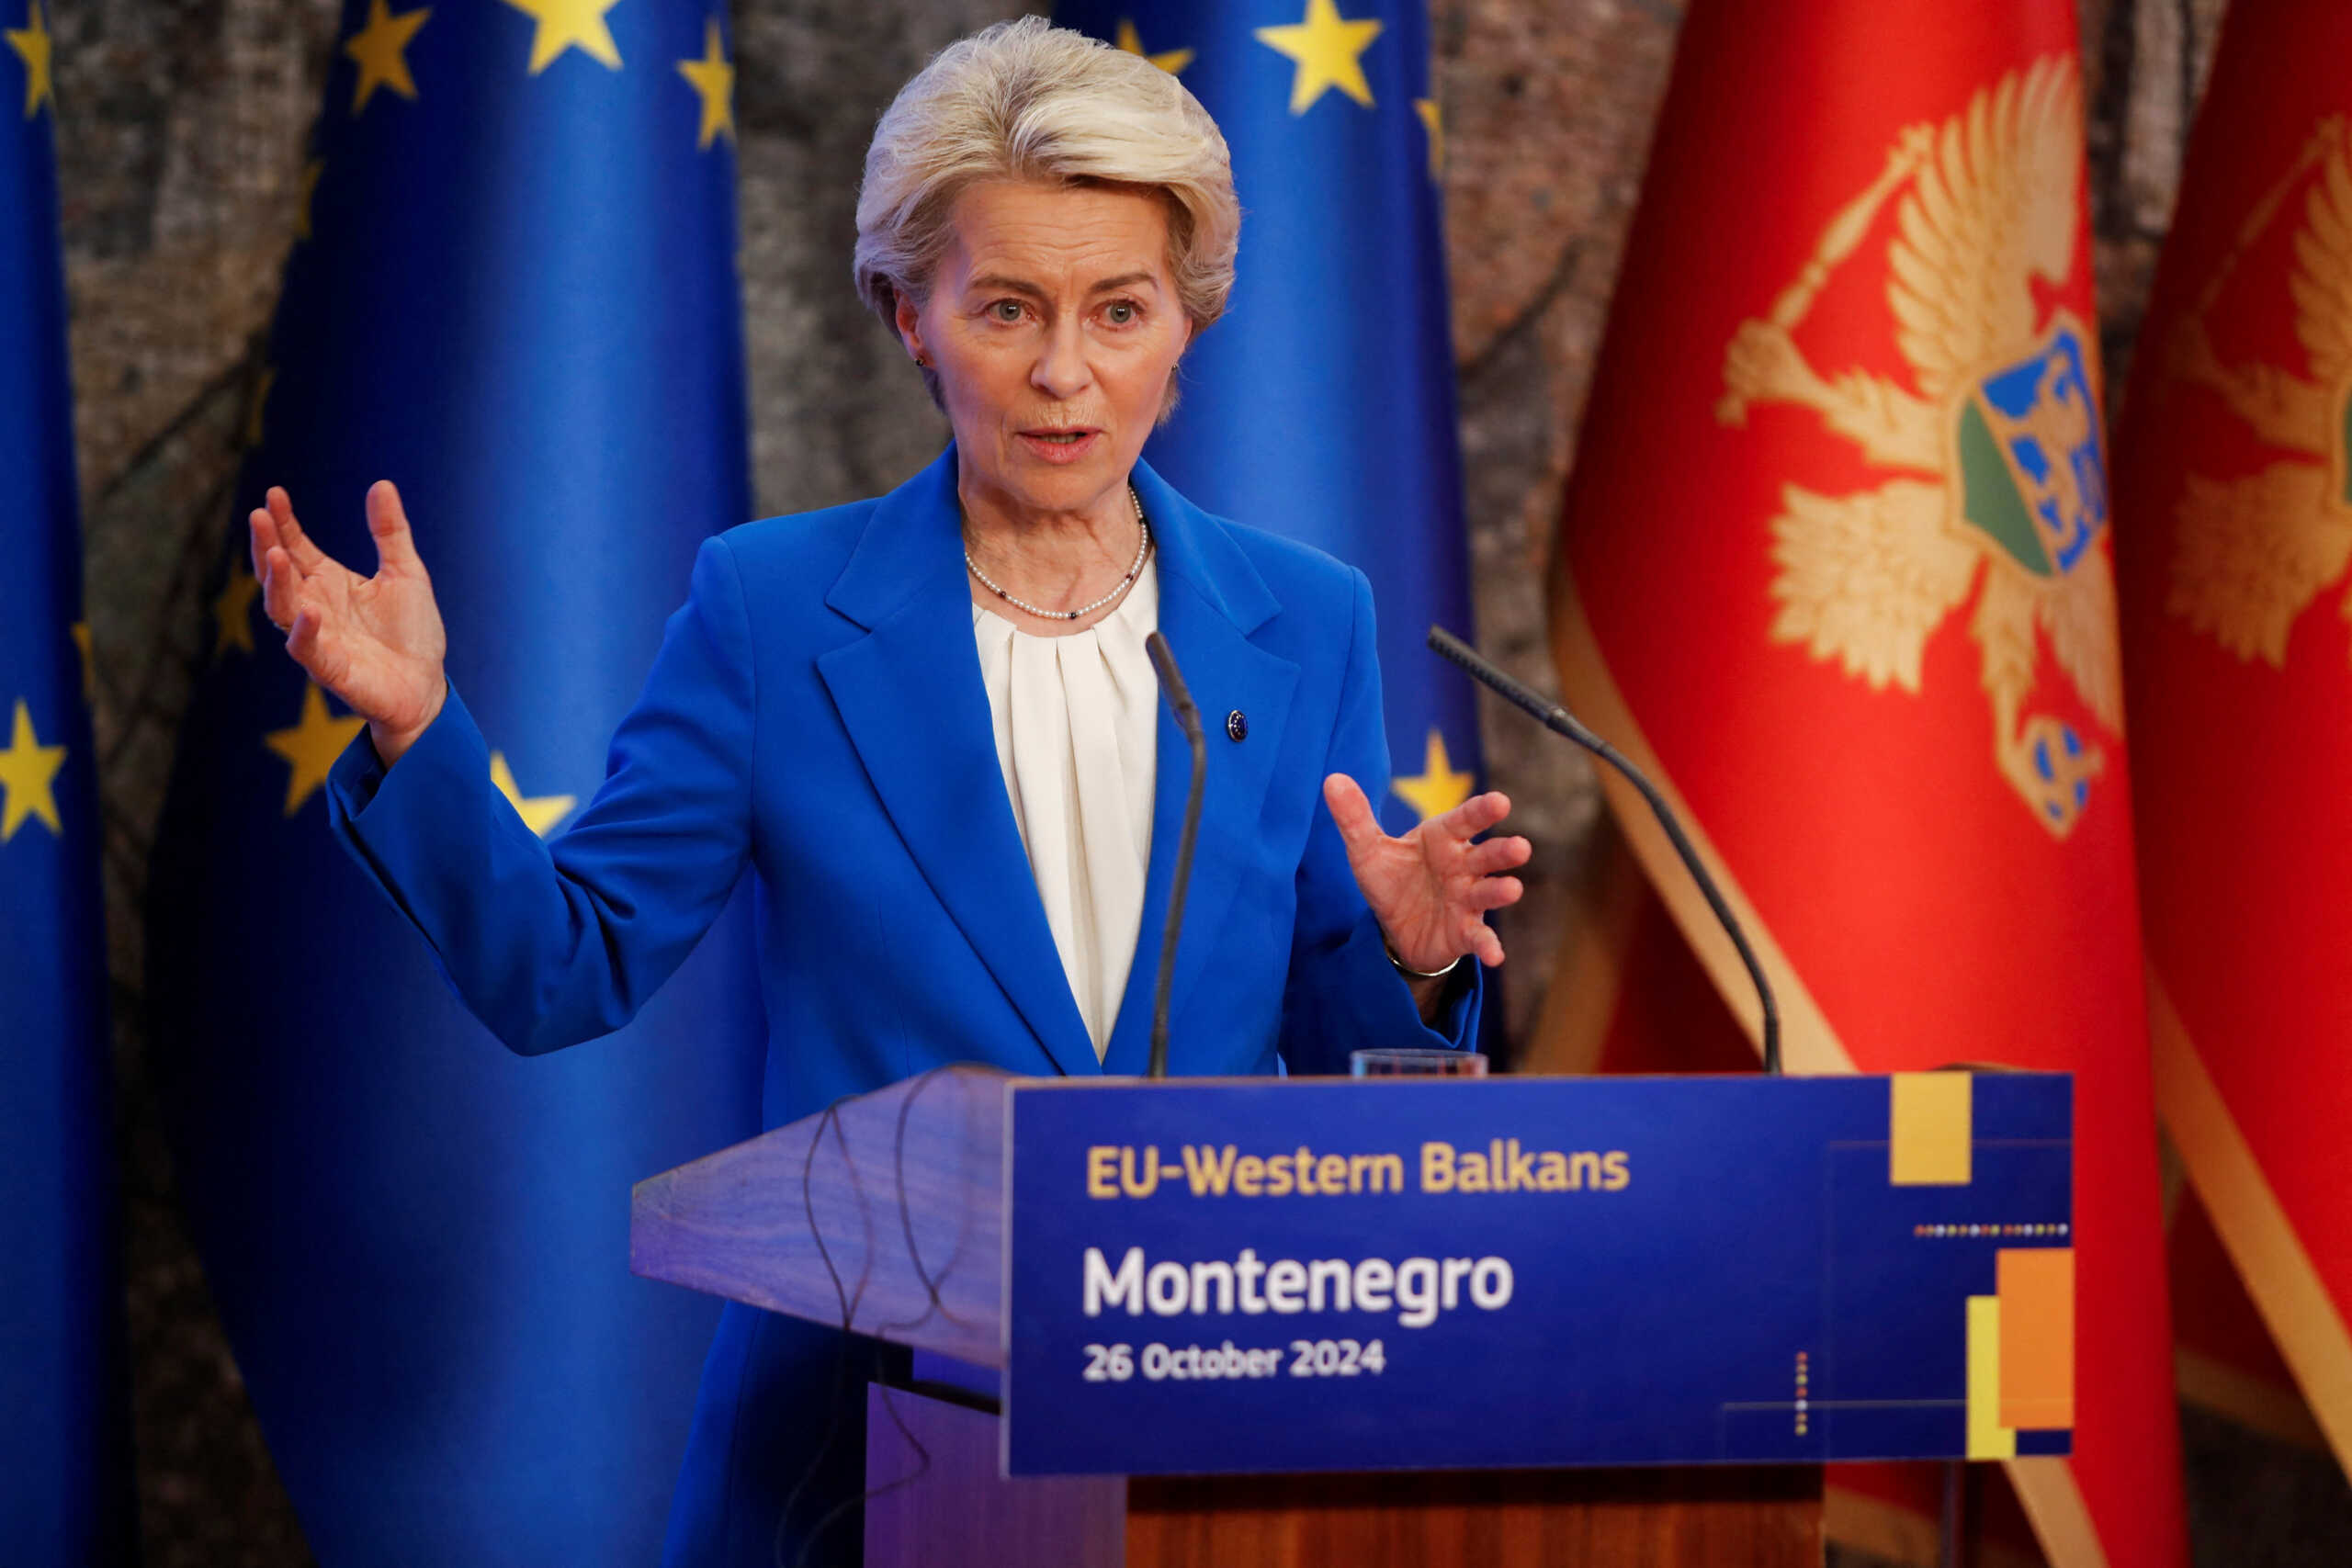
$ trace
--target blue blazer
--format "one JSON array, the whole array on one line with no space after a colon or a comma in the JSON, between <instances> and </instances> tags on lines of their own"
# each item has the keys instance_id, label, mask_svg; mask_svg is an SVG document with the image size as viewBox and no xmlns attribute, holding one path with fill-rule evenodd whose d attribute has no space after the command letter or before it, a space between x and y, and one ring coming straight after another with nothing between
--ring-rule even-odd
<instances>
[{"instance_id":1,"label":"blue blazer","mask_svg":"<svg viewBox=\"0 0 2352 1568\"><path fill-rule=\"evenodd\" d=\"M1144 1072L1163 916L1189 777L1189 749L1163 706L1142 934L1105 1058L1099 1063L1066 982L1002 782L972 630L951 447L923 471L879 500L748 524L707 540L639 698L614 735L604 784L563 833L542 842L491 784L487 745L457 693L395 769L382 768L363 732L335 764L328 785L334 832L430 943L443 974L471 1010L515 1052L536 1055L626 1024L690 951L752 869L769 1043L763 1123L772 1126L949 1061L978 1061L1026 1075ZM1170 1070L1182 1074L1339 1073L1363 1044L1464 1044L1476 1036L1483 982L1457 980L1439 1031L1428 1030L1387 956L1319 791L1327 773L1347 772L1377 801L1389 783L1369 585L1362 574L1309 547L1201 513L1141 464L1133 478L1157 538L1160 625L1210 729L1203 818L1171 994ZM732 1305L714 1344L673 1517L668 1562L765 1563L784 1495L815 1452L831 1412L839 1335ZM851 1418L798 1520L858 1490L864 1442Z\"/></svg>"}]
</instances>

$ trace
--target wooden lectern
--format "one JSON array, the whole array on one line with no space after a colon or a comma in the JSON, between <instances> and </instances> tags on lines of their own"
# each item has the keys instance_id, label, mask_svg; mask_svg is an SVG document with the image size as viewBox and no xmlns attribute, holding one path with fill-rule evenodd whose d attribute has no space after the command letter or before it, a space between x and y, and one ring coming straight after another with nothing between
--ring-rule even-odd
<instances>
[{"instance_id":1,"label":"wooden lectern","mask_svg":"<svg viewBox=\"0 0 2352 1568\"><path fill-rule=\"evenodd\" d=\"M1001 1472L1000 1417L986 1407L877 1385L869 1390L868 1484L921 1474L866 1505L865 1554L870 1568L1050 1564L1081 1568L1300 1568L1315 1565L1672 1568L1816 1568L1824 1557L1819 1464L1361 1471L1353 1473L1007 1477ZM839 1327L852 1294L851 1329L981 1367L1005 1368L1009 1343L1007 1079L990 1070L957 1067L908 1080L642 1182L634 1195L631 1266L636 1272ZM1363 1084L1364 1096L1414 1091Z\"/></svg>"}]
</instances>

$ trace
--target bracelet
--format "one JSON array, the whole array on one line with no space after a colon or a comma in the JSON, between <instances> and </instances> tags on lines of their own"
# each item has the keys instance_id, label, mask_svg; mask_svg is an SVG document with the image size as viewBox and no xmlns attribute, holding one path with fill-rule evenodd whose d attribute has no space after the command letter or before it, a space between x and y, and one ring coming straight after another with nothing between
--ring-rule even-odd
<instances>
[{"instance_id":1,"label":"bracelet","mask_svg":"<svg viewBox=\"0 0 2352 1568\"><path fill-rule=\"evenodd\" d=\"M1392 964L1401 976L1421 980L1440 978L1449 976L1458 967L1466 954L1459 954L1444 967L1436 971L1420 971L1408 966L1400 960L1388 942L1384 931L1383 936L1384 950Z\"/></svg>"}]
</instances>

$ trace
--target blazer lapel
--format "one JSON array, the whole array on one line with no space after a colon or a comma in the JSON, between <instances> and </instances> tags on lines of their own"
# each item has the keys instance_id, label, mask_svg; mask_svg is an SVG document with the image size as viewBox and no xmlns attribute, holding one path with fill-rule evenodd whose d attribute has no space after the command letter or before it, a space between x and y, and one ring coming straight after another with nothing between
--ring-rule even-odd
<instances>
[{"instance_id":1,"label":"blazer lapel","mask_svg":"<svg viewBox=\"0 0 2352 1568\"><path fill-rule=\"evenodd\" d=\"M1297 665L1258 648L1248 636L1281 609L1257 571L1223 529L1139 462L1133 476L1159 547L1159 626L1202 716L1208 749L1201 822L1171 987L1170 1017L1180 1016L1183 999L1205 969L1217 929L1238 889L1249 851L1261 833L1261 807L1283 738L1298 674ZM1146 1070L1162 936L1190 777L1190 749L1163 701L1158 739L1152 838L1142 921L1136 953L1102 1068L1111 1074L1141 1074ZM1225 732L1227 715L1238 710L1247 717L1248 739L1237 744Z\"/></svg>"},{"instance_id":2,"label":"blazer lapel","mask_svg":"<svg viewBox=\"0 0 2352 1568\"><path fill-rule=\"evenodd\" d=\"M817 664L882 804L934 893L1054 1062L1068 1075L1096 1075L1102 1071L1068 986L1003 785L972 631L969 594L960 560L953 446L936 462L878 502L855 553L829 594L827 604L869 631L866 637L820 656ZM1160 828L1155 814L1155 860Z\"/></svg>"}]
</instances>

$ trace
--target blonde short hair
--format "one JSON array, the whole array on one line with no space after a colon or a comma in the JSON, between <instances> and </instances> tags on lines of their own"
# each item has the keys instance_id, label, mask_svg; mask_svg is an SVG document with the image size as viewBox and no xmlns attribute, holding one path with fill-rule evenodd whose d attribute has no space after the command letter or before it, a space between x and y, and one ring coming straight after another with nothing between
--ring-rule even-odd
<instances>
[{"instance_id":1,"label":"blonde short hair","mask_svg":"<svg viewBox=\"0 0 2352 1568\"><path fill-rule=\"evenodd\" d=\"M1199 328L1221 316L1231 290L1240 217L1226 141L1211 117L1174 76L1137 56L1032 16L988 28L946 48L902 88L881 118L866 157L857 209L854 275L860 296L892 327L899 297L921 305L950 238L949 215L962 192L976 182L1001 178L1127 186L1159 191L1170 204L1170 271L1182 307Z\"/></svg>"}]
</instances>

